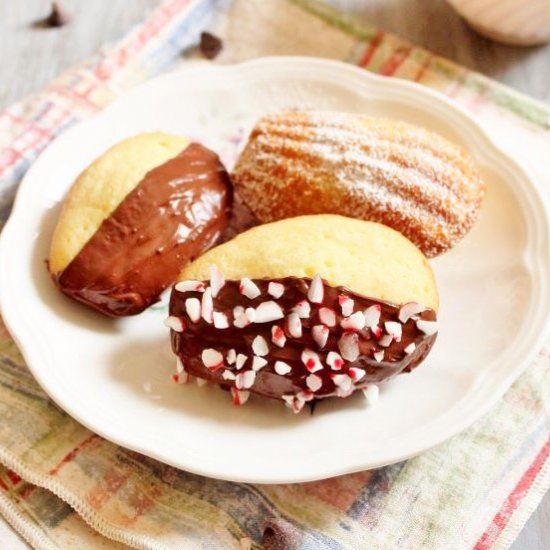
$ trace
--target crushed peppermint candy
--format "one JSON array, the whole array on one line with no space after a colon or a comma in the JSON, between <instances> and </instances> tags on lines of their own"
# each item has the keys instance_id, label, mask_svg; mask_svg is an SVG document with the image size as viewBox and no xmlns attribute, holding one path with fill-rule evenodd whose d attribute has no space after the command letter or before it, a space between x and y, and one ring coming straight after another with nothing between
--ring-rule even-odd
<instances>
[{"instance_id":1,"label":"crushed peppermint candy","mask_svg":"<svg viewBox=\"0 0 550 550\"><path fill-rule=\"evenodd\" d=\"M268 286L268 294L277 299L281 297L283 294L285 289L283 284L271 281Z\"/></svg>"},{"instance_id":2,"label":"crushed peppermint candy","mask_svg":"<svg viewBox=\"0 0 550 550\"><path fill-rule=\"evenodd\" d=\"M186 312L190 319L193 323L197 323L200 319L201 315L201 305L200 301L196 298L188 298L185 302L185 306Z\"/></svg>"},{"instance_id":3,"label":"crushed peppermint candy","mask_svg":"<svg viewBox=\"0 0 550 550\"><path fill-rule=\"evenodd\" d=\"M365 326L368 328L375 329L378 325L380 320L381 314L381 307L378 303L373 305L364 310Z\"/></svg>"},{"instance_id":4,"label":"crushed peppermint candy","mask_svg":"<svg viewBox=\"0 0 550 550\"><path fill-rule=\"evenodd\" d=\"M401 323L392 321L388 321L383 324L386 331L396 342L400 342L402 337L402 327Z\"/></svg>"},{"instance_id":5,"label":"crushed peppermint candy","mask_svg":"<svg viewBox=\"0 0 550 550\"><path fill-rule=\"evenodd\" d=\"M229 327L229 322L226 314L222 312L214 311L213 314L213 323L215 328L220 329L225 329Z\"/></svg>"},{"instance_id":6,"label":"crushed peppermint candy","mask_svg":"<svg viewBox=\"0 0 550 550\"><path fill-rule=\"evenodd\" d=\"M195 377L205 384L215 379L221 384L230 387L234 402L240 405L248 400L250 388L262 394L272 375L290 378L285 384L291 384L296 393L280 396L294 412L299 412L309 400L332 396L346 397L361 388L370 403L378 397L378 386L368 382L375 366L392 364L399 369L379 369L375 377L378 382L410 365L414 366L424 355L415 352L418 346L431 345L438 325L433 310L412 302L400 306L361 297L342 287L335 288L324 282L318 274L309 281L295 277L273 280L243 278L239 281L227 281L215 266L210 266L210 282L184 281L176 284L175 291L202 293L191 297L174 293L170 307L171 314L163 323L172 330L172 343L178 351L174 379L181 383ZM187 349L185 344L202 333L204 337L199 363L214 374L202 379L197 369L196 349L191 345ZM180 357L186 361L185 369Z\"/></svg>"},{"instance_id":7,"label":"crushed peppermint candy","mask_svg":"<svg viewBox=\"0 0 550 550\"><path fill-rule=\"evenodd\" d=\"M255 311L255 316L254 323L265 323L275 321L284 318L284 313L282 309L276 302L272 301L267 301L258 305Z\"/></svg>"},{"instance_id":8,"label":"crushed peppermint candy","mask_svg":"<svg viewBox=\"0 0 550 550\"><path fill-rule=\"evenodd\" d=\"M420 319L416 321L416 327L427 335L430 336L434 334L438 331L438 321L430 321Z\"/></svg>"},{"instance_id":9,"label":"crushed peppermint candy","mask_svg":"<svg viewBox=\"0 0 550 550\"><path fill-rule=\"evenodd\" d=\"M320 322L328 327L332 327L336 326L336 313L333 309L325 307L320 308L318 313Z\"/></svg>"},{"instance_id":10,"label":"crushed peppermint candy","mask_svg":"<svg viewBox=\"0 0 550 550\"><path fill-rule=\"evenodd\" d=\"M283 348L286 342L286 337L283 329L279 325L274 325L271 329L272 343L278 347Z\"/></svg>"},{"instance_id":11,"label":"crushed peppermint candy","mask_svg":"<svg viewBox=\"0 0 550 550\"><path fill-rule=\"evenodd\" d=\"M274 369L276 373L282 376L289 374L292 370L291 366L285 362L283 361L276 361L274 365Z\"/></svg>"},{"instance_id":12,"label":"crushed peppermint candy","mask_svg":"<svg viewBox=\"0 0 550 550\"><path fill-rule=\"evenodd\" d=\"M309 318L311 314L311 307L308 301L304 300L300 300L292 309L293 312L297 313L300 318L303 319Z\"/></svg>"},{"instance_id":13,"label":"crushed peppermint candy","mask_svg":"<svg viewBox=\"0 0 550 550\"><path fill-rule=\"evenodd\" d=\"M332 351L328 353L326 361L328 365L329 365L331 369L336 371L341 370L344 364L344 361L342 357L336 352Z\"/></svg>"},{"instance_id":14,"label":"crushed peppermint candy","mask_svg":"<svg viewBox=\"0 0 550 550\"><path fill-rule=\"evenodd\" d=\"M250 299L255 299L261 294L260 290L256 284L249 278L246 277L241 279L239 289L241 294L245 296Z\"/></svg>"},{"instance_id":15,"label":"crushed peppermint candy","mask_svg":"<svg viewBox=\"0 0 550 550\"><path fill-rule=\"evenodd\" d=\"M323 369L322 363L321 363L319 355L315 352L307 348L302 351L301 356L301 360L304 365L308 371L313 373Z\"/></svg>"},{"instance_id":16,"label":"crushed peppermint candy","mask_svg":"<svg viewBox=\"0 0 550 550\"><path fill-rule=\"evenodd\" d=\"M235 384L238 390L248 389L252 387L255 381L256 377L256 372L252 370L249 370L238 373L236 377Z\"/></svg>"},{"instance_id":17,"label":"crushed peppermint candy","mask_svg":"<svg viewBox=\"0 0 550 550\"><path fill-rule=\"evenodd\" d=\"M246 362L248 358L246 355L239 353L236 357L235 366L236 370L241 370Z\"/></svg>"},{"instance_id":18,"label":"crushed peppermint candy","mask_svg":"<svg viewBox=\"0 0 550 550\"><path fill-rule=\"evenodd\" d=\"M257 335L254 339L252 343L252 349L255 355L260 356L264 356L268 354L269 350L268 344L263 336Z\"/></svg>"},{"instance_id":19,"label":"crushed peppermint candy","mask_svg":"<svg viewBox=\"0 0 550 550\"><path fill-rule=\"evenodd\" d=\"M223 276L218 269L216 265L212 265L210 268L210 285L212 298L216 298L219 292L225 284L225 280Z\"/></svg>"},{"instance_id":20,"label":"crushed peppermint candy","mask_svg":"<svg viewBox=\"0 0 550 550\"><path fill-rule=\"evenodd\" d=\"M253 356L252 364L252 368L254 371L258 371L265 367L268 363L268 361L262 357L257 356Z\"/></svg>"},{"instance_id":21,"label":"crushed peppermint candy","mask_svg":"<svg viewBox=\"0 0 550 550\"><path fill-rule=\"evenodd\" d=\"M362 389L362 390L367 402L370 406L374 405L378 400L379 396L379 390L378 386L374 384L371 384Z\"/></svg>"},{"instance_id":22,"label":"crushed peppermint candy","mask_svg":"<svg viewBox=\"0 0 550 550\"><path fill-rule=\"evenodd\" d=\"M365 321L364 314L358 311L347 317L341 320L340 325L344 330L349 331L353 331L357 332L363 329L365 325Z\"/></svg>"},{"instance_id":23,"label":"crushed peppermint candy","mask_svg":"<svg viewBox=\"0 0 550 550\"><path fill-rule=\"evenodd\" d=\"M314 374L310 374L306 379L306 384L310 391L315 392L316 392L321 388L323 384L323 379L319 376Z\"/></svg>"},{"instance_id":24,"label":"crushed peppermint candy","mask_svg":"<svg viewBox=\"0 0 550 550\"><path fill-rule=\"evenodd\" d=\"M352 362L358 358L359 354L359 336L355 333L344 333L338 342L338 346L340 353L345 360Z\"/></svg>"},{"instance_id":25,"label":"crushed peppermint candy","mask_svg":"<svg viewBox=\"0 0 550 550\"><path fill-rule=\"evenodd\" d=\"M164 321L164 325L172 330L176 332L183 332L183 331L185 327L183 320L178 317L174 316L168 316Z\"/></svg>"},{"instance_id":26,"label":"crushed peppermint candy","mask_svg":"<svg viewBox=\"0 0 550 550\"><path fill-rule=\"evenodd\" d=\"M296 338L302 338L302 323L298 313L293 312L288 315L286 322L286 325L289 336Z\"/></svg>"},{"instance_id":27,"label":"crushed peppermint candy","mask_svg":"<svg viewBox=\"0 0 550 550\"><path fill-rule=\"evenodd\" d=\"M212 292L209 286L204 292L202 296L201 305L201 315L205 322L211 324L213 321L213 305Z\"/></svg>"},{"instance_id":28,"label":"crushed peppermint candy","mask_svg":"<svg viewBox=\"0 0 550 550\"><path fill-rule=\"evenodd\" d=\"M240 390L234 387L231 387L231 392L233 400L234 405L244 405L248 400L250 395L250 391L246 391Z\"/></svg>"},{"instance_id":29,"label":"crushed peppermint candy","mask_svg":"<svg viewBox=\"0 0 550 550\"><path fill-rule=\"evenodd\" d=\"M319 274L315 275L310 284L308 291L308 298L310 302L315 303L322 303L324 295L324 291L323 282Z\"/></svg>"},{"instance_id":30,"label":"crushed peppermint candy","mask_svg":"<svg viewBox=\"0 0 550 550\"><path fill-rule=\"evenodd\" d=\"M204 366L210 370L216 370L220 369L223 365L223 355L218 351L214 349L211 348L203 350L201 357Z\"/></svg>"},{"instance_id":31,"label":"crushed peppermint candy","mask_svg":"<svg viewBox=\"0 0 550 550\"><path fill-rule=\"evenodd\" d=\"M398 318L401 323L405 323L413 316L423 312L426 310L426 307L418 303L414 302L409 302L402 305L399 311Z\"/></svg>"},{"instance_id":32,"label":"crushed peppermint candy","mask_svg":"<svg viewBox=\"0 0 550 550\"><path fill-rule=\"evenodd\" d=\"M323 325L314 325L311 330L313 339L317 345L320 349L324 348L328 340L329 330L327 326Z\"/></svg>"},{"instance_id":33,"label":"crushed peppermint candy","mask_svg":"<svg viewBox=\"0 0 550 550\"><path fill-rule=\"evenodd\" d=\"M206 288L205 284L201 281L191 280L181 281L175 285L175 290L182 293L189 292L204 292L205 288Z\"/></svg>"},{"instance_id":34,"label":"crushed peppermint candy","mask_svg":"<svg viewBox=\"0 0 550 550\"><path fill-rule=\"evenodd\" d=\"M338 302L341 308L342 315L345 317L349 317L353 313L354 305L354 300L347 296L343 295L338 295Z\"/></svg>"}]
</instances>

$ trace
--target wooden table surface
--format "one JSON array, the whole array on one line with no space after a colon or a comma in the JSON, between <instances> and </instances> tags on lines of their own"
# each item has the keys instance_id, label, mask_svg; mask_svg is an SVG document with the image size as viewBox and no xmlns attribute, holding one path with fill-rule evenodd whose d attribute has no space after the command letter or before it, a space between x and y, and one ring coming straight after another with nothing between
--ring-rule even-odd
<instances>
[{"instance_id":1,"label":"wooden table surface","mask_svg":"<svg viewBox=\"0 0 550 550\"><path fill-rule=\"evenodd\" d=\"M156 6L160 0L63 0L63 5L75 15L68 26L58 29L39 29L33 23L48 13L49 2L45 0L0 1L0 109L40 88L63 70L88 56L106 41L114 40L143 17L144 12ZM543 101L550 102L550 46L524 49L504 46L485 40L468 29L443 0L328 0L335 6L373 22L379 27L490 76ZM550 495L548 493L513 545L512 550L548 550L550 546ZM0 548L15 549L16 539L8 532L5 524L0 523Z\"/></svg>"}]
</instances>

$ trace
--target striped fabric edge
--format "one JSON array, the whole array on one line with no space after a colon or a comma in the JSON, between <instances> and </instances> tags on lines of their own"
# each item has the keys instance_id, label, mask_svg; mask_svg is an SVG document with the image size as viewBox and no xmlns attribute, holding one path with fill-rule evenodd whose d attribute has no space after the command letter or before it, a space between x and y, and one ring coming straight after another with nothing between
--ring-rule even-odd
<instances>
[{"instance_id":1,"label":"striped fabric edge","mask_svg":"<svg viewBox=\"0 0 550 550\"><path fill-rule=\"evenodd\" d=\"M466 68L449 59L432 53L391 33L385 33L374 26L351 16L317 0L287 0L313 15L317 16L328 24L359 40L370 43L371 56L386 36L401 47L398 55L401 64L412 54L420 55L430 61L430 68L446 78L453 78L449 73L454 73L454 79L461 75L462 84L469 84L473 87L490 91L489 101L519 117L546 130L550 130L550 107L543 102L511 88L477 72ZM397 69L389 64L386 68L389 72L380 72L389 76ZM399 62L395 57L391 63ZM434 59L439 63L431 63ZM364 62L358 65L365 66Z\"/></svg>"},{"instance_id":2,"label":"striped fabric edge","mask_svg":"<svg viewBox=\"0 0 550 550\"><path fill-rule=\"evenodd\" d=\"M536 509L544 496L550 488L550 437L537 455L529 468L518 482L503 504L501 508L473 548L473 550L507 550L516 539L530 517ZM491 528L496 525L496 529Z\"/></svg>"},{"instance_id":3,"label":"striped fabric edge","mask_svg":"<svg viewBox=\"0 0 550 550\"><path fill-rule=\"evenodd\" d=\"M80 517L93 529L108 538L141 550L171 550L166 546L161 544L152 537L144 536L139 537L109 523L89 505L78 499L64 489L63 485L51 476L37 474L16 457L0 447L0 462L7 468L15 473L23 479L32 484L46 489L71 506ZM48 550L60 550L57 546L52 544L38 529L31 527L22 514L16 509L14 504L4 495L0 491L0 512L26 541L40 550L45 547L42 543L43 539L49 542ZM34 544L35 540L41 544Z\"/></svg>"}]
</instances>

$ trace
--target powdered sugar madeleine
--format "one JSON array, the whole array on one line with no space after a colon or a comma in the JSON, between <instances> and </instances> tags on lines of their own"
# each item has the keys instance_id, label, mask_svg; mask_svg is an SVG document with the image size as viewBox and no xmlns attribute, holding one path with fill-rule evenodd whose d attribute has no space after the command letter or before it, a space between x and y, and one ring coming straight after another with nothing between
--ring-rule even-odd
<instances>
[{"instance_id":1,"label":"powdered sugar madeleine","mask_svg":"<svg viewBox=\"0 0 550 550\"><path fill-rule=\"evenodd\" d=\"M139 313L158 299L163 290L173 283L186 263L216 243L228 224L232 198L232 189L228 175L215 153L182 137L161 133L148 133L129 138L113 146L92 163L77 179L66 198L52 240L48 265L52 277L63 293L109 316L121 316Z\"/></svg>"},{"instance_id":2,"label":"powdered sugar madeleine","mask_svg":"<svg viewBox=\"0 0 550 550\"><path fill-rule=\"evenodd\" d=\"M171 330L172 348L177 357L174 380L184 382L194 375L198 380L212 382L230 390L236 404L243 404L251 393L284 401L296 413L308 402L333 396L347 397L357 390L363 390L368 401L374 403L378 394L378 383L415 368L429 353L437 334L436 312L439 302L434 275L423 254L404 236L384 225L335 215L313 215L297 217L255 227L204 254L184 269L172 291L169 316L165 323Z\"/></svg>"},{"instance_id":3,"label":"powdered sugar madeleine","mask_svg":"<svg viewBox=\"0 0 550 550\"><path fill-rule=\"evenodd\" d=\"M232 174L236 190L260 221L265 222L306 214L332 213L383 223L401 232L420 248L426 256L433 257L450 249L466 234L475 222L486 188L468 152L435 133L400 121L381 119L350 113L305 111L289 111L262 117L255 126Z\"/></svg>"}]
</instances>

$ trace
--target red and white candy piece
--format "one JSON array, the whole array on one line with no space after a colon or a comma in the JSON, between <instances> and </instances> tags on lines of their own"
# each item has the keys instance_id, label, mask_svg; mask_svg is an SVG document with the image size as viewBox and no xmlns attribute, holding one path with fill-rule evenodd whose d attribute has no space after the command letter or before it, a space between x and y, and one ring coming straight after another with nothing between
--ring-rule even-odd
<instances>
[{"instance_id":1,"label":"red and white candy piece","mask_svg":"<svg viewBox=\"0 0 550 550\"><path fill-rule=\"evenodd\" d=\"M191 381L191 377L188 372L182 371L184 372L172 374L171 378L175 383L180 384L185 384Z\"/></svg>"},{"instance_id":2,"label":"red and white candy piece","mask_svg":"<svg viewBox=\"0 0 550 550\"><path fill-rule=\"evenodd\" d=\"M247 391L240 390L234 387L231 387L231 392L234 404L239 406L245 404L249 398L251 392Z\"/></svg>"},{"instance_id":3,"label":"red and white candy piece","mask_svg":"<svg viewBox=\"0 0 550 550\"><path fill-rule=\"evenodd\" d=\"M353 391L353 387L354 387L352 378L346 374L332 374L331 377L336 387L344 391L344 392Z\"/></svg>"},{"instance_id":4,"label":"red and white candy piece","mask_svg":"<svg viewBox=\"0 0 550 550\"><path fill-rule=\"evenodd\" d=\"M239 289L240 293L250 299L254 299L258 297L261 293L261 292L257 285L249 278L241 278Z\"/></svg>"},{"instance_id":5,"label":"red and white candy piece","mask_svg":"<svg viewBox=\"0 0 550 550\"><path fill-rule=\"evenodd\" d=\"M164 321L164 325L172 330L176 332L183 332L183 331L185 327L183 320L178 317L174 316L168 316Z\"/></svg>"},{"instance_id":6,"label":"red and white candy piece","mask_svg":"<svg viewBox=\"0 0 550 550\"><path fill-rule=\"evenodd\" d=\"M236 379L236 376L232 371L228 370L224 370L222 374L222 378L225 380L230 380L232 381Z\"/></svg>"},{"instance_id":7,"label":"red and white candy piece","mask_svg":"<svg viewBox=\"0 0 550 550\"><path fill-rule=\"evenodd\" d=\"M237 328L244 328L252 323L252 318L255 318L255 310L252 308L247 308L246 310L241 306L236 306L233 310L233 314L234 318L233 325Z\"/></svg>"},{"instance_id":8,"label":"red and white candy piece","mask_svg":"<svg viewBox=\"0 0 550 550\"><path fill-rule=\"evenodd\" d=\"M393 321L388 321L384 323L384 327L386 331L396 342L400 342L402 337L402 327L401 323Z\"/></svg>"},{"instance_id":9,"label":"red and white candy piece","mask_svg":"<svg viewBox=\"0 0 550 550\"><path fill-rule=\"evenodd\" d=\"M252 369L257 372L266 366L268 362L267 360L263 358L258 356L254 356L252 362Z\"/></svg>"},{"instance_id":10,"label":"red and white candy piece","mask_svg":"<svg viewBox=\"0 0 550 550\"><path fill-rule=\"evenodd\" d=\"M377 385L371 384L362 389L364 395L369 406L374 405L378 401L379 395L379 389Z\"/></svg>"},{"instance_id":11,"label":"red and white candy piece","mask_svg":"<svg viewBox=\"0 0 550 550\"><path fill-rule=\"evenodd\" d=\"M280 306L276 302L272 301L267 301L259 304L255 310L255 317L253 322L258 323L265 323L275 321L284 318L284 313Z\"/></svg>"},{"instance_id":12,"label":"red and white candy piece","mask_svg":"<svg viewBox=\"0 0 550 550\"><path fill-rule=\"evenodd\" d=\"M252 349L255 355L262 357L268 354L269 350L268 345L264 337L258 334L254 339L252 343Z\"/></svg>"},{"instance_id":13,"label":"red and white candy piece","mask_svg":"<svg viewBox=\"0 0 550 550\"><path fill-rule=\"evenodd\" d=\"M316 343L321 350L326 344L328 339L329 334L329 330L327 326L323 325L316 325L312 327L312 335L313 339Z\"/></svg>"},{"instance_id":14,"label":"red and white candy piece","mask_svg":"<svg viewBox=\"0 0 550 550\"><path fill-rule=\"evenodd\" d=\"M201 304L198 298L188 298L185 302L185 306L186 312L190 319L193 323L197 323L199 321L201 314Z\"/></svg>"},{"instance_id":15,"label":"red and white candy piece","mask_svg":"<svg viewBox=\"0 0 550 550\"><path fill-rule=\"evenodd\" d=\"M225 279L221 273L218 269L216 265L210 265L210 282L211 294L214 299L218 294L225 284Z\"/></svg>"},{"instance_id":16,"label":"red and white candy piece","mask_svg":"<svg viewBox=\"0 0 550 550\"><path fill-rule=\"evenodd\" d=\"M225 329L229 327L229 322L226 314L222 312L213 311L213 323L215 328L220 329Z\"/></svg>"},{"instance_id":17,"label":"red and white candy piece","mask_svg":"<svg viewBox=\"0 0 550 550\"><path fill-rule=\"evenodd\" d=\"M311 307L308 301L306 300L301 300L292 308L292 312L293 312L297 313L299 317L303 319L305 318L309 318L311 313Z\"/></svg>"},{"instance_id":18,"label":"red and white candy piece","mask_svg":"<svg viewBox=\"0 0 550 550\"><path fill-rule=\"evenodd\" d=\"M296 415L304 408L306 401L298 398L297 396L291 395L283 395L282 398L285 402L286 406L290 408Z\"/></svg>"},{"instance_id":19,"label":"red and white candy piece","mask_svg":"<svg viewBox=\"0 0 550 550\"><path fill-rule=\"evenodd\" d=\"M403 349L404 353L408 355L414 352L416 348L416 346L414 342L412 342Z\"/></svg>"},{"instance_id":20,"label":"red and white candy piece","mask_svg":"<svg viewBox=\"0 0 550 550\"><path fill-rule=\"evenodd\" d=\"M375 329L378 325L380 320L381 312L381 307L378 303L370 306L364 310L365 324L366 328Z\"/></svg>"},{"instance_id":21,"label":"red and white candy piece","mask_svg":"<svg viewBox=\"0 0 550 550\"><path fill-rule=\"evenodd\" d=\"M359 381L366 376L366 372L362 369L354 367L350 367L348 370L348 374L354 383L358 382Z\"/></svg>"},{"instance_id":22,"label":"red and white candy piece","mask_svg":"<svg viewBox=\"0 0 550 550\"><path fill-rule=\"evenodd\" d=\"M286 327L289 335L294 338L302 338L302 325L301 320L298 313L293 312L288 315L286 322Z\"/></svg>"},{"instance_id":23,"label":"red and white candy piece","mask_svg":"<svg viewBox=\"0 0 550 550\"><path fill-rule=\"evenodd\" d=\"M212 292L210 287L204 291L201 302L201 315L205 322L211 324L213 321L213 305Z\"/></svg>"},{"instance_id":24,"label":"red and white candy piece","mask_svg":"<svg viewBox=\"0 0 550 550\"><path fill-rule=\"evenodd\" d=\"M355 361L358 357L360 352L359 347L359 339L357 333L346 332L341 337L338 342L338 346L341 356L346 360L351 362Z\"/></svg>"},{"instance_id":25,"label":"red and white candy piece","mask_svg":"<svg viewBox=\"0 0 550 550\"><path fill-rule=\"evenodd\" d=\"M385 350L380 350L373 353L373 356L376 362L380 362L383 361L385 352L383 351Z\"/></svg>"},{"instance_id":26,"label":"red and white candy piece","mask_svg":"<svg viewBox=\"0 0 550 550\"><path fill-rule=\"evenodd\" d=\"M215 371L219 369L223 366L223 355L215 349L209 348L202 351L201 358L203 363L205 367L212 371Z\"/></svg>"},{"instance_id":27,"label":"red and white candy piece","mask_svg":"<svg viewBox=\"0 0 550 550\"><path fill-rule=\"evenodd\" d=\"M249 370L238 373L236 377L235 384L238 390L248 389L252 387L255 381L256 377L256 372L252 370Z\"/></svg>"},{"instance_id":28,"label":"red and white candy piece","mask_svg":"<svg viewBox=\"0 0 550 550\"><path fill-rule=\"evenodd\" d=\"M205 284L201 281L193 280L189 280L185 281L181 281L175 285L175 290L181 293L194 291L195 292L204 292L205 288Z\"/></svg>"},{"instance_id":29,"label":"red and white candy piece","mask_svg":"<svg viewBox=\"0 0 550 550\"><path fill-rule=\"evenodd\" d=\"M400 322L405 323L414 315L421 313L427 309L426 307L418 303L414 302L409 302L402 305L399 311L398 317Z\"/></svg>"},{"instance_id":30,"label":"red and white candy piece","mask_svg":"<svg viewBox=\"0 0 550 550\"><path fill-rule=\"evenodd\" d=\"M301 360L309 372L313 373L323 369L322 363L321 363L319 355L315 352L307 348L303 350L301 356Z\"/></svg>"},{"instance_id":31,"label":"red and white candy piece","mask_svg":"<svg viewBox=\"0 0 550 550\"><path fill-rule=\"evenodd\" d=\"M347 296L343 295L338 295L338 302L341 308L342 315L345 317L349 317L353 312L354 304L354 300Z\"/></svg>"},{"instance_id":32,"label":"red and white candy piece","mask_svg":"<svg viewBox=\"0 0 550 550\"><path fill-rule=\"evenodd\" d=\"M365 325L365 321L364 314L358 311L347 317L341 320L340 325L344 330L349 331L355 331L353 332L359 331L363 329Z\"/></svg>"},{"instance_id":33,"label":"red and white candy piece","mask_svg":"<svg viewBox=\"0 0 550 550\"><path fill-rule=\"evenodd\" d=\"M386 348L390 346L393 340L393 336L389 334L386 334L380 338L378 342L379 345Z\"/></svg>"},{"instance_id":34,"label":"red and white candy piece","mask_svg":"<svg viewBox=\"0 0 550 550\"><path fill-rule=\"evenodd\" d=\"M226 360L229 365L232 365L236 360L236 353L235 349L229 349L226 356Z\"/></svg>"},{"instance_id":35,"label":"red and white candy piece","mask_svg":"<svg viewBox=\"0 0 550 550\"><path fill-rule=\"evenodd\" d=\"M246 355L239 353L236 357L235 366L236 370L241 370L248 358Z\"/></svg>"},{"instance_id":36,"label":"red and white candy piece","mask_svg":"<svg viewBox=\"0 0 550 550\"><path fill-rule=\"evenodd\" d=\"M308 298L310 302L315 303L322 303L324 295L324 290L323 283L321 277L317 273L312 280L310 286L308 290Z\"/></svg>"},{"instance_id":37,"label":"red and white candy piece","mask_svg":"<svg viewBox=\"0 0 550 550\"><path fill-rule=\"evenodd\" d=\"M272 343L279 347L279 348L283 348L286 342L286 337L284 332L282 328L278 325L274 325L271 329Z\"/></svg>"},{"instance_id":38,"label":"red and white candy piece","mask_svg":"<svg viewBox=\"0 0 550 550\"><path fill-rule=\"evenodd\" d=\"M274 369L276 373L282 376L289 374L292 370L291 366L286 363L287 362L281 361L276 361L274 365Z\"/></svg>"},{"instance_id":39,"label":"red and white candy piece","mask_svg":"<svg viewBox=\"0 0 550 550\"><path fill-rule=\"evenodd\" d=\"M320 389L321 389L323 382L321 377L317 375L313 374L310 374L306 379L306 384L310 391L315 392L316 392Z\"/></svg>"},{"instance_id":40,"label":"red and white candy piece","mask_svg":"<svg viewBox=\"0 0 550 550\"><path fill-rule=\"evenodd\" d=\"M284 291L284 286L283 284L271 281L268 285L268 294L277 299L281 297L283 295Z\"/></svg>"},{"instance_id":41,"label":"red and white candy piece","mask_svg":"<svg viewBox=\"0 0 550 550\"><path fill-rule=\"evenodd\" d=\"M429 336L435 334L438 330L438 321L430 321L419 319L416 323L417 328L424 333Z\"/></svg>"},{"instance_id":42,"label":"red and white candy piece","mask_svg":"<svg viewBox=\"0 0 550 550\"><path fill-rule=\"evenodd\" d=\"M326 361L332 370L338 371L341 370L342 366L344 365L344 361L342 357L336 352L332 351L328 353Z\"/></svg>"},{"instance_id":43,"label":"red and white candy piece","mask_svg":"<svg viewBox=\"0 0 550 550\"><path fill-rule=\"evenodd\" d=\"M326 325L328 327L334 327L336 324L336 313L332 308L323 307L319 309L318 315L319 313L319 318L322 324Z\"/></svg>"}]
</instances>

